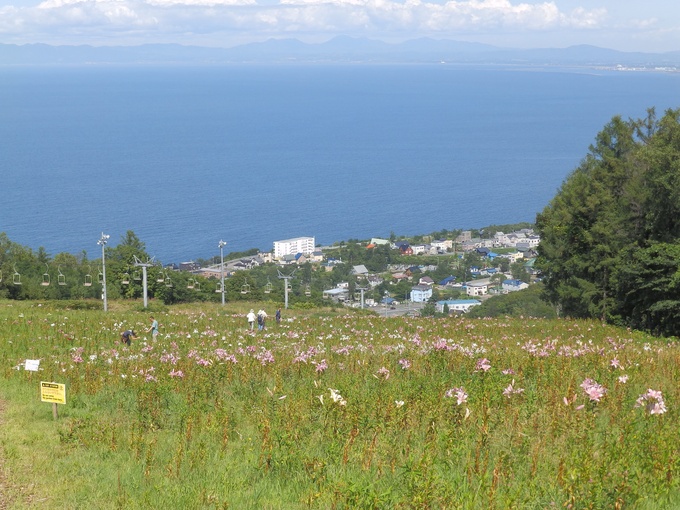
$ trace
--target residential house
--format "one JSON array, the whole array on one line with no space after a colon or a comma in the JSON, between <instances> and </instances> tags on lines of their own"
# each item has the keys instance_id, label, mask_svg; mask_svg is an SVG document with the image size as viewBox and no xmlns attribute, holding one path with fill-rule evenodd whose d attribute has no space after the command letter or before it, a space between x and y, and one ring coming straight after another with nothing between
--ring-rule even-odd
<instances>
[{"instance_id":1,"label":"residential house","mask_svg":"<svg viewBox=\"0 0 680 510\"><path fill-rule=\"evenodd\" d=\"M334 267L342 263L343 262L339 259L329 257L326 262L322 263L321 264L320 266L327 272L328 272L332 271Z\"/></svg>"},{"instance_id":2,"label":"residential house","mask_svg":"<svg viewBox=\"0 0 680 510\"><path fill-rule=\"evenodd\" d=\"M320 250L316 250L309 255L308 258L309 261L314 263L318 263L323 261L323 252Z\"/></svg>"},{"instance_id":3,"label":"residential house","mask_svg":"<svg viewBox=\"0 0 680 510\"><path fill-rule=\"evenodd\" d=\"M516 262L524 258L524 254L520 251L516 251L516 252L500 255L498 256L500 257L509 259L509 260L511 264Z\"/></svg>"},{"instance_id":4,"label":"residential house","mask_svg":"<svg viewBox=\"0 0 680 510\"><path fill-rule=\"evenodd\" d=\"M371 288L374 288L383 283L384 279L381 277L377 275L371 275L367 277L367 279L368 283Z\"/></svg>"},{"instance_id":5,"label":"residential house","mask_svg":"<svg viewBox=\"0 0 680 510\"><path fill-rule=\"evenodd\" d=\"M406 241L398 241L394 243L394 247L399 250L402 255L413 255L413 250L409 243Z\"/></svg>"},{"instance_id":6,"label":"residential house","mask_svg":"<svg viewBox=\"0 0 680 510\"><path fill-rule=\"evenodd\" d=\"M284 255L278 259L280 264L283 265L288 265L295 264L297 261L296 254L287 254L285 255Z\"/></svg>"},{"instance_id":7,"label":"residential house","mask_svg":"<svg viewBox=\"0 0 680 510\"><path fill-rule=\"evenodd\" d=\"M222 271L219 265L215 266L198 270L197 274L205 278L221 278L222 274ZM229 274L225 267L224 273L225 277Z\"/></svg>"},{"instance_id":8,"label":"residential house","mask_svg":"<svg viewBox=\"0 0 680 510\"><path fill-rule=\"evenodd\" d=\"M431 277L427 276L425 276L420 278L418 284L421 285L426 285L431 287L434 285L434 281Z\"/></svg>"},{"instance_id":9,"label":"residential house","mask_svg":"<svg viewBox=\"0 0 680 510\"><path fill-rule=\"evenodd\" d=\"M411 301L421 303L426 302L432 297L433 291L432 286L428 285L420 285L420 284L413 287L410 294Z\"/></svg>"},{"instance_id":10,"label":"residential house","mask_svg":"<svg viewBox=\"0 0 680 510\"><path fill-rule=\"evenodd\" d=\"M466 282L466 291L467 295L472 296L480 296L488 294L488 284L484 282Z\"/></svg>"},{"instance_id":11,"label":"residential house","mask_svg":"<svg viewBox=\"0 0 680 510\"><path fill-rule=\"evenodd\" d=\"M366 276L369 272L365 265L356 265L358 266L353 266L351 273L354 275L362 276Z\"/></svg>"},{"instance_id":12,"label":"residential house","mask_svg":"<svg viewBox=\"0 0 680 510\"><path fill-rule=\"evenodd\" d=\"M432 247L442 253L453 250L453 240L441 239L437 240L431 242Z\"/></svg>"},{"instance_id":13,"label":"residential house","mask_svg":"<svg viewBox=\"0 0 680 510\"><path fill-rule=\"evenodd\" d=\"M502 289L503 293L518 291L529 287L528 284L518 279L507 279L502 282Z\"/></svg>"},{"instance_id":14,"label":"residential house","mask_svg":"<svg viewBox=\"0 0 680 510\"><path fill-rule=\"evenodd\" d=\"M441 286L449 286L455 283L456 277L452 275L450 276L449 276L440 281L439 284Z\"/></svg>"},{"instance_id":15,"label":"residential house","mask_svg":"<svg viewBox=\"0 0 680 510\"><path fill-rule=\"evenodd\" d=\"M458 244L464 243L471 240L472 238L471 231L463 231L456 237L455 242Z\"/></svg>"}]
</instances>

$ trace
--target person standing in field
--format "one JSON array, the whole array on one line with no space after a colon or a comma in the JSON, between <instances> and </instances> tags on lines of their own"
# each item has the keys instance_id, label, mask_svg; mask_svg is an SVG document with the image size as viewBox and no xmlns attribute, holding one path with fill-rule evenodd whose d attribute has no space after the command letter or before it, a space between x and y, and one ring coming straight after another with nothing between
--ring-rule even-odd
<instances>
[{"instance_id":1,"label":"person standing in field","mask_svg":"<svg viewBox=\"0 0 680 510\"><path fill-rule=\"evenodd\" d=\"M128 346L132 345L131 344L131 340L137 338L136 334L134 330L127 330L120 334L122 335L121 336L120 341Z\"/></svg>"},{"instance_id":2,"label":"person standing in field","mask_svg":"<svg viewBox=\"0 0 680 510\"><path fill-rule=\"evenodd\" d=\"M263 330L265 329L266 323L267 314L266 313L263 309L260 309L257 314L258 330L262 331Z\"/></svg>"},{"instance_id":3,"label":"person standing in field","mask_svg":"<svg viewBox=\"0 0 680 510\"><path fill-rule=\"evenodd\" d=\"M275 319L277 324L280 324L281 318L281 309L279 308L277 308L275 315Z\"/></svg>"},{"instance_id":4,"label":"person standing in field","mask_svg":"<svg viewBox=\"0 0 680 510\"><path fill-rule=\"evenodd\" d=\"M249 330L254 330L254 325L256 318L255 314L253 309L251 309L249 313L247 315L247 319L249 327Z\"/></svg>"},{"instance_id":5,"label":"person standing in field","mask_svg":"<svg viewBox=\"0 0 680 510\"><path fill-rule=\"evenodd\" d=\"M151 315L150 319L152 323L148 330L145 332L150 333L148 332L152 333L152 337L155 342L159 333L159 328L158 321L152 316Z\"/></svg>"}]
</instances>

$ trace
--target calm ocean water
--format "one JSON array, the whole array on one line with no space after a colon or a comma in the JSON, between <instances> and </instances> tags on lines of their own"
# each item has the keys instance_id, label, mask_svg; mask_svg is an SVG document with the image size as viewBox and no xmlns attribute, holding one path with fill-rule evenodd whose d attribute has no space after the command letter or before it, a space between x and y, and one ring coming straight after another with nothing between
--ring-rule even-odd
<instances>
[{"instance_id":1,"label":"calm ocean water","mask_svg":"<svg viewBox=\"0 0 680 510\"><path fill-rule=\"evenodd\" d=\"M427 233L442 229L471 228L533 220L581 160L597 133L615 115L639 118L653 105L661 115L666 108L680 108L680 75L572 70L537 71L497 68L463 68L452 66L236 66L212 68L9 68L0 70L0 167L4 191L0 209L0 228L15 242L51 253L86 251L92 259L100 255L96 242L103 230L114 247L127 230L133 230L157 260L166 263L219 255L218 240L225 239L227 252L252 248L271 250L274 240L311 235L324 244L352 238Z\"/></svg>"}]
</instances>

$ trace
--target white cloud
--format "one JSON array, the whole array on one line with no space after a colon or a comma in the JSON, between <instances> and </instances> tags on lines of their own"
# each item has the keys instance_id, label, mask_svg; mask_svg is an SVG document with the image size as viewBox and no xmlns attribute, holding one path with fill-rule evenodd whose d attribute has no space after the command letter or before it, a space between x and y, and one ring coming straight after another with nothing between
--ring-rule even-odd
<instances>
[{"instance_id":1,"label":"white cloud","mask_svg":"<svg viewBox=\"0 0 680 510\"><path fill-rule=\"evenodd\" d=\"M425 35L446 38L455 38L459 35L501 37L506 34L559 33L570 31L594 33L604 27L610 14L604 7L560 9L559 0L539 2L506 0L207 0L45 0L37 6L22 7L8 5L0 8L0 36L6 42L51 42L59 44L136 44L142 42L179 42L187 44L209 39L215 43L228 45L231 38L248 36L254 41L277 36L296 37L329 37L339 34L372 37L412 38ZM651 18L638 23L639 30L648 30L654 23Z\"/></svg>"}]
</instances>

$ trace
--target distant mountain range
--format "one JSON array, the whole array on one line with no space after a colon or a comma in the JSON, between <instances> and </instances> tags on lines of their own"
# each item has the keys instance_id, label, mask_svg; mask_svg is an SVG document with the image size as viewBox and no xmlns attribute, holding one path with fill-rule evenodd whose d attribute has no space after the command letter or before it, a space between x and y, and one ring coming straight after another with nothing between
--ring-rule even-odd
<instances>
[{"instance_id":1,"label":"distant mountain range","mask_svg":"<svg viewBox=\"0 0 680 510\"><path fill-rule=\"evenodd\" d=\"M325 63L436 63L537 66L573 66L643 68L648 69L663 68L680 72L680 51L660 53L625 52L587 45L573 46L566 48L522 49L504 48L478 43L422 38L395 44L375 40L338 36L324 43L310 44L294 39L271 39L265 42L246 44L230 48L214 48L173 44L153 44L134 46L54 46L43 44L28 44L22 45L0 44L0 65L156 64L176 64L180 65L201 64L310 62Z\"/></svg>"}]
</instances>

